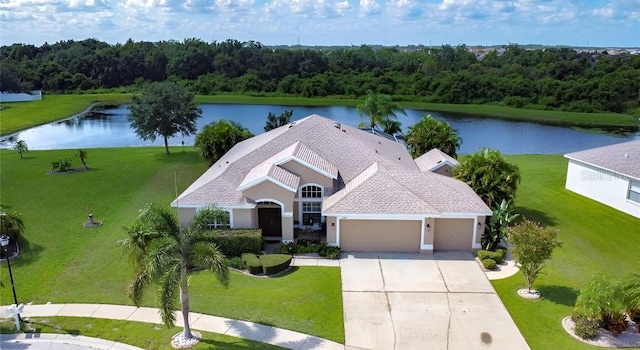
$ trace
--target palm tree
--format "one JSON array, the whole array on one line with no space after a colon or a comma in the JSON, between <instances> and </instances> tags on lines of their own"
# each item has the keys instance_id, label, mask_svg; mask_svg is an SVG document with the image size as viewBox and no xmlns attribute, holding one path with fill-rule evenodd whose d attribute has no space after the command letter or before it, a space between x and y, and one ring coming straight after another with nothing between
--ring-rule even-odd
<instances>
[{"instance_id":1,"label":"palm tree","mask_svg":"<svg viewBox=\"0 0 640 350\"><path fill-rule=\"evenodd\" d=\"M430 115L427 115L414 125L409 127L409 130L406 136L406 141L408 149L412 157L416 158L432 149L436 148L456 159L457 155L457 151L461 144L461 139L457 134L457 130L453 129L446 121L440 121L434 118Z\"/></svg>"},{"instance_id":2,"label":"palm tree","mask_svg":"<svg viewBox=\"0 0 640 350\"><path fill-rule=\"evenodd\" d=\"M24 152L28 151L28 147L26 142L23 140L18 140L14 146L13 145L13 149L18 151L21 159L23 159L23 152Z\"/></svg>"},{"instance_id":3,"label":"palm tree","mask_svg":"<svg viewBox=\"0 0 640 350\"><path fill-rule=\"evenodd\" d=\"M519 169L517 165L509 163L499 151L494 149L485 148L465 158L458 167L454 168L454 176L460 180L468 184L489 207L493 209L497 207L504 201L512 203L514 198L521 178Z\"/></svg>"},{"instance_id":4,"label":"palm tree","mask_svg":"<svg viewBox=\"0 0 640 350\"><path fill-rule=\"evenodd\" d=\"M0 236L5 236L9 237L11 243L13 243L13 247L17 248L18 240L24 231L25 227L20 213L13 211L8 211L7 209L0 206ZM9 249L15 252L17 249L13 248Z\"/></svg>"},{"instance_id":5,"label":"palm tree","mask_svg":"<svg viewBox=\"0 0 640 350\"><path fill-rule=\"evenodd\" d=\"M365 115L369 118L366 125L373 129L374 128L379 125L386 125L390 120L394 121L398 119L396 113L399 112L406 115L406 113L402 107L397 103L393 102L390 95L382 94L378 94L368 90L367 98L366 96L364 103L357 106L357 111L361 118Z\"/></svg>"},{"instance_id":6,"label":"palm tree","mask_svg":"<svg viewBox=\"0 0 640 350\"><path fill-rule=\"evenodd\" d=\"M183 316L183 338L187 340L195 338L189 326L189 318L188 269L194 267L210 269L221 283L226 287L229 281L228 270L224 256L213 241L212 236L205 234L209 223L224 219L225 211L215 207L208 208L198 212L189 227L180 227L178 219L167 209L150 204L143 208L133 225L126 229L128 237L121 241L122 246L129 251L129 257L134 269L134 276L128 287L128 295L138 307L141 303L144 290L153 282L159 282L158 300L162 321L168 327L172 327L175 322L174 312L178 288L180 292L181 311Z\"/></svg>"}]
</instances>

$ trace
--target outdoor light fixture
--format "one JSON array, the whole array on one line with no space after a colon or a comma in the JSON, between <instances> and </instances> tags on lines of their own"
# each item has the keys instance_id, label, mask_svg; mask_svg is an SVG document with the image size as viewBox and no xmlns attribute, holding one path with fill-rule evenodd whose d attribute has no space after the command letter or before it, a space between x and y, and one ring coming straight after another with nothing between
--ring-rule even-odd
<instances>
[{"instance_id":1,"label":"outdoor light fixture","mask_svg":"<svg viewBox=\"0 0 640 350\"><path fill-rule=\"evenodd\" d=\"M426 226L429 230L430 227L430 225L428 222Z\"/></svg>"},{"instance_id":2,"label":"outdoor light fixture","mask_svg":"<svg viewBox=\"0 0 640 350\"><path fill-rule=\"evenodd\" d=\"M9 237L3 234L0 238L0 244L2 249L5 253L5 256L7 263L10 279L13 295L15 305L12 309L14 313L16 321L16 327L19 331L20 329L19 323L20 319L20 312L22 308L18 303L11 269L8 249L9 241Z\"/></svg>"}]
</instances>

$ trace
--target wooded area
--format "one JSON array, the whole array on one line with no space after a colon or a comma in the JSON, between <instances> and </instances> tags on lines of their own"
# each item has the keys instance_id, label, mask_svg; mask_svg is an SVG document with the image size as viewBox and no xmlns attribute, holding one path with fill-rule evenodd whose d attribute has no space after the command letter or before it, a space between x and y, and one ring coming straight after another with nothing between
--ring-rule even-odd
<instances>
[{"instance_id":1,"label":"wooded area","mask_svg":"<svg viewBox=\"0 0 640 350\"><path fill-rule=\"evenodd\" d=\"M462 104L499 104L524 108L584 112L607 111L621 113L637 113L640 105L640 55L577 52L569 48L526 49L510 44L500 51L493 50L480 59L464 46L416 47L405 49L397 47L271 48L254 41L244 42L233 40L209 43L193 38L182 41L142 42L129 41L113 45L93 39L78 41L64 41L40 46L17 44L0 47L0 85L3 91L21 91L40 89L50 92L75 92L136 91L146 82L170 80L189 87L197 94L208 95L228 93L286 95L310 97L335 96L358 98L366 95L368 90L392 95L394 100Z\"/></svg>"}]
</instances>

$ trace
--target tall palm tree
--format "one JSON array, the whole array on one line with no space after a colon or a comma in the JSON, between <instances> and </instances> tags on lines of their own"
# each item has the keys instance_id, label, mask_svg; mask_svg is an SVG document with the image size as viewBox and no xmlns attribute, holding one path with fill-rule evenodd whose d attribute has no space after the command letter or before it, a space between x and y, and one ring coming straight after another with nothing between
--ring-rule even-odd
<instances>
[{"instance_id":1,"label":"tall palm tree","mask_svg":"<svg viewBox=\"0 0 640 350\"><path fill-rule=\"evenodd\" d=\"M213 241L211 236L205 234L209 224L224 218L225 212L219 208L211 207L198 212L189 227L180 227L178 219L168 209L150 204L143 208L132 226L126 229L127 238L121 241L122 246L129 251L129 257L134 269L134 276L128 287L128 296L139 307L145 289L153 282L158 282L158 300L161 318L167 327L172 327L176 321L174 313L178 288L180 292L180 299L184 330L183 339L194 339L189 323L188 269L192 267L205 268L211 270L219 281L226 287L229 282L228 270L224 256Z\"/></svg>"},{"instance_id":2,"label":"tall palm tree","mask_svg":"<svg viewBox=\"0 0 640 350\"><path fill-rule=\"evenodd\" d=\"M23 140L18 140L14 146L13 145L13 149L18 151L21 159L23 159L23 153L29 150L26 142Z\"/></svg>"},{"instance_id":3,"label":"tall palm tree","mask_svg":"<svg viewBox=\"0 0 640 350\"><path fill-rule=\"evenodd\" d=\"M21 236L25 229L24 223L20 213L14 211L10 211L0 206L0 236L5 236L9 237L10 241L13 245L14 248L9 249L15 252L17 247L17 242L20 236Z\"/></svg>"},{"instance_id":4,"label":"tall palm tree","mask_svg":"<svg viewBox=\"0 0 640 350\"><path fill-rule=\"evenodd\" d=\"M373 129L374 128L379 125L383 126L391 120L397 120L397 112L407 115L402 107L397 103L393 102L390 95L382 94L378 94L371 91L368 91L367 97L365 98L364 103L357 106L357 111L361 118L366 115L368 119L365 124Z\"/></svg>"}]
</instances>

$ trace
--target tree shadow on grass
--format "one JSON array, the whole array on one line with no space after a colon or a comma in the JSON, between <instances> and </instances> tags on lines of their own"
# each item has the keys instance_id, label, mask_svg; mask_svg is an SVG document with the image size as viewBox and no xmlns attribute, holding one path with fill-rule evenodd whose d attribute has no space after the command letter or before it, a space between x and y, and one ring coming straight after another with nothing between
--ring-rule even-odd
<instances>
[{"instance_id":1,"label":"tree shadow on grass","mask_svg":"<svg viewBox=\"0 0 640 350\"><path fill-rule=\"evenodd\" d=\"M22 236L21 236L18 241L20 249L20 254L17 256L11 259L11 264L16 266L23 265L27 265L33 263L37 261L41 252L45 249L43 246L37 244L31 243Z\"/></svg>"},{"instance_id":2,"label":"tree shadow on grass","mask_svg":"<svg viewBox=\"0 0 640 350\"><path fill-rule=\"evenodd\" d=\"M543 226L554 226L558 223L555 217L551 216L547 213L534 209L526 207L516 207L516 212L520 214L521 216L530 220L539 222Z\"/></svg>"},{"instance_id":3,"label":"tree shadow on grass","mask_svg":"<svg viewBox=\"0 0 640 350\"><path fill-rule=\"evenodd\" d=\"M535 288L541 293L542 297L557 304L568 306L574 306L575 304L578 293L578 291L570 287L557 285L545 285Z\"/></svg>"}]
</instances>

